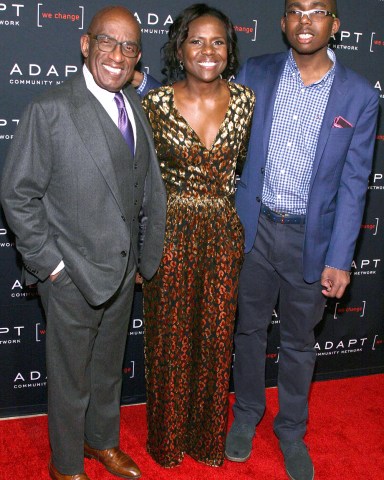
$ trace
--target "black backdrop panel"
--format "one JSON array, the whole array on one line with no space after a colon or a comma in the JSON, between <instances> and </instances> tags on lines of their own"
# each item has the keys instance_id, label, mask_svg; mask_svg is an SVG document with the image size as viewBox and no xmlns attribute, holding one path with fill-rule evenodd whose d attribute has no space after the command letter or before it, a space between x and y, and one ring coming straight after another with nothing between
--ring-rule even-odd
<instances>
[{"instance_id":1,"label":"black backdrop panel","mask_svg":"<svg viewBox=\"0 0 384 480\"><path fill-rule=\"evenodd\" d=\"M0 84L1 105L0 110L0 170L22 110L33 97L48 88L62 82L81 67L79 40L94 13L110 2L103 0L22 0L18 2L0 0L0 33L1 37ZM318 328L316 346L318 357L315 379L329 379L384 371L384 267L383 263L384 251L384 123L380 117L373 171L370 180L367 205L352 269L352 285L341 301L329 301L323 319ZM45 323L36 290L22 285L20 278L20 259L15 250L14 239L0 211L0 365L0 416L45 412L46 408L46 378L44 356ZM364 75L380 94L382 107L384 95L384 0L339 0L340 31L331 42L339 60ZM280 18L284 9L284 0L236 0L211 0L210 4L221 9L232 18L237 32L242 62L249 56L280 51L287 48L280 30ZM190 1L123 0L119 2L131 9L140 23L143 36L143 52L141 67L161 80L160 48L166 40L168 28L179 11L194 2ZM139 289L135 297L123 371L124 376L122 402L128 404L145 401L142 295ZM268 385L275 385L278 365L279 317L277 310L273 315L270 329L266 373Z\"/></svg>"}]
</instances>

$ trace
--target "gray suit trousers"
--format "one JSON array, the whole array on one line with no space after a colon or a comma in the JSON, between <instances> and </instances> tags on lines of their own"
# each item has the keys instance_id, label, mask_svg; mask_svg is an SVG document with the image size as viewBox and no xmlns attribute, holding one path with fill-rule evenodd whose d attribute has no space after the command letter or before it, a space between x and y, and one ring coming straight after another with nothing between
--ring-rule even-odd
<instances>
[{"instance_id":1,"label":"gray suit trousers","mask_svg":"<svg viewBox=\"0 0 384 480\"><path fill-rule=\"evenodd\" d=\"M271 320L274 307L278 300L280 319L280 339L278 380L279 412L275 420L274 431L281 440L297 440L305 435L308 412L308 395L316 358L314 347L314 328L321 319L325 305L325 298L322 294L320 282L309 284L304 281L302 261L304 234L305 225L292 225L274 223L261 213L255 244L251 251L246 255L240 277L239 290L239 316L235 338L234 380L236 397L234 408L235 420L255 426L261 419L265 410L265 367L267 340L267 330Z\"/></svg>"},{"instance_id":2,"label":"gray suit trousers","mask_svg":"<svg viewBox=\"0 0 384 480\"><path fill-rule=\"evenodd\" d=\"M48 386L48 421L53 464L62 474L73 475L84 471L84 439L91 446L98 449L112 448L119 445L120 412L120 402L122 379L122 367L134 289L136 268L131 260L124 279L114 296L106 303L98 307L90 306L64 269L53 283L49 279L39 284L39 290L46 315L46 355Z\"/></svg>"}]
</instances>

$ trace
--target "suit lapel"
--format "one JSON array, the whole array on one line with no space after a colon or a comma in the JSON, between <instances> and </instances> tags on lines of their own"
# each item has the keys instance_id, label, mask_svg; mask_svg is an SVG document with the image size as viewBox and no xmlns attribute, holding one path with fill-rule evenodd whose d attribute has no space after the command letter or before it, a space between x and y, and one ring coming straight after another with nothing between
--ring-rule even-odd
<instances>
[{"instance_id":1,"label":"suit lapel","mask_svg":"<svg viewBox=\"0 0 384 480\"><path fill-rule=\"evenodd\" d=\"M86 86L82 73L78 76L74 77L73 82L73 102L71 116L82 140L90 155L97 166L109 187L121 211L123 211L123 208L119 192L116 178L111 159L111 155L105 135L101 124L101 120L92 102L97 100L89 91Z\"/></svg>"},{"instance_id":2,"label":"suit lapel","mask_svg":"<svg viewBox=\"0 0 384 480\"><path fill-rule=\"evenodd\" d=\"M340 112L340 107L348 91L348 86L346 81L347 77L345 68L338 62L336 65L335 75L331 89L321 128L319 134L315 157L312 172L312 180L315 176L321 159L330 134L332 129L333 122L335 118Z\"/></svg>"},{"instance_id":3,"label":"suit lapel","mask_svg":"<svg viewBox=\"0 0 384 480\"><path fill-rule=\"evenodd\" d=\"M286 60L287 56L284 56L283 59L271 65L268 69L267 74L263 83L265 89L264 100L264 119L265 124L263 141L264 151L264 158L267 158L269 142L273 118L273 114L276 95L280 80L281 75L285 65Z\"/></svg>"},{"instance_id":4,"label":"suit lapel","mask_svg":"<svg viewBox=\"0 0 384 480\"><path fill-rule=\"evenodd\" d=\"M152 172L151 176L155 178L159 178L161 180L157 185L160 190L161 188L161 195L165 194L164 186L161 177L160 168L153 140L153 133L146 116L142 108L141 104L141 100L135 90L130 84L124 90L124 94L126 95L135 114L136 118L139 122L136 126L137 128L141 127L142 128L148 144L149 150L149 160L150 168ZM152 195L152 192L149 192L149 195Z\"/></svg>"},{"instance_id":5,"label":"suit lapel","mask_svg":"<svg viewBox=\"0 0 384 480\"><path fill-rule=\"evenodd\" d=\"M139 97L134 88L129 84L124 90L124 94L125 94L135 115L135 118L140 122L135 126L138 128L140 127L144 129L145 134L149 143L152 144L153 140L152 130L148 122L141 105L141 101Z\"/></svg>"}]
</instances>

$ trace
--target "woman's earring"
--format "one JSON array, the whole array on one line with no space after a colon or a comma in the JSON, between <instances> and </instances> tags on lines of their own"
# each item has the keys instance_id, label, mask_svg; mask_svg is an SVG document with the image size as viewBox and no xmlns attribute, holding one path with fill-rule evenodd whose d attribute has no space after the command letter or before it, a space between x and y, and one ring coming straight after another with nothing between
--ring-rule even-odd
<instances>
[{"instance_id":1,"label":"woman's earring","mask_svg":"<svg viewBox=\"0 0 384 480\"><path fill-rule=\"evenodd\" d=\"M180 60L179 63L180 70L183 71L184 69L184 65L182 60Z\"/></svg>"}]
</instances>

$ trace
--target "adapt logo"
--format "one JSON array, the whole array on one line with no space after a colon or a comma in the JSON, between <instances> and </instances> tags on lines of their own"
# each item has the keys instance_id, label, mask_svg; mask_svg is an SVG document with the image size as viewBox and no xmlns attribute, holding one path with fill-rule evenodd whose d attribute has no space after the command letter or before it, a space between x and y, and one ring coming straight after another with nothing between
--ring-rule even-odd
<instances>
[{"instance_id":1,"label":"adapt logo","mask_svg":"<svg viewBox=\"0 0 384 480\"><path fill-rule=\"evenodd\" d=\"M23 339L25 338L29 339L33 330L33 328L29 334L25 329L25 326L15 326L11 327L0 327L0 345L21 344ZM35 323L35 341L40 343L45 336L46 332L45 327L41 327L41 323Z\"/></svg>"},{"instance_id":2,"label":"adapt logo","mask_svg":"<svg viewBox=\"0 0 384 480\"><path fill-rule=\"evenodd\" d=\"M22 331L25 327L23 326L17 326L13 327L0 327L0 345L20 344L21 343Z\"/></svg>"},{"instance_id":3,"label":"adapt logo","mask_svg":"<svg viewBox=\"0 0 384 480\"><path fill-rule=\"evenodd\" d=\"M344 340L334 341L336 340L331 340L323 342L324 343L317 342L314 347L318 356L325 356L334 355L355 353L362 352L364 347L369 346L368 337L362 338L352 338Z\"/></svg>"},{"instance_id":4,"label":"adapt logo","mask_svg":"<svg viewBox=\"0 0 384 480\"><path fill-rule=\"evenodd\" d=\"M61 77L67 78L72 74L77 72L78 68L76 65L64 65L58 66L53 64L47 67L44 67L36 63L32 63L25 65L15 63L12 67L9 74L10 78L9 83L13 85L57 85L62 83L63 81Z\"/></svg>"},{"instance_id":5,"label":"adapt logo","mask_svg":"<svg viewBox=\"0 0 384 480\"><path fill-rule=\"evenodd\" d=\"M7 229L5 228L0 228L0 248L15 248L15 242L11 240L5 238L3 237L7 237L8 233ZM0 133L0 140L2 135Z\"/></svg>"},{"instance_id":6,"label":"adapt logo","mask_svg":"<svg viewBox=\"0 0 384 480\"><path fill-rule=\"evenodd\" d=\"M12 140L13 138L13 133L15 128L18 124L19 123L19 119L9 119L11 120L4 119L0 119L0 141L8 140ZM1 236L1 231L0 234Z\"/></svg>"},{"instance_id":7,"label":"adapt logo","mask_svg":"<svg viewBox=\"0 0 384 480\"><path fill-rule=\"evenodd\" d=\"M384 98L384 94L381 81L380 82L379 80L375 83L374 88L379 90L380 94L380 98Z\"/></svg>"},{"instance_id":8,"label":"adapt logo","mask_svg":"<svg viewBox=\"0 0 384 480\"><path fill-rule=\"evenodd\" d=\"M272 318L271 323L273 325L280 324L280 319L278 314L276 310L277 309L274 309L272 314Z\"/></svg>"},{"instance_id":9,"label":"adapt logo","mask_svg":"<svg viewBox=\"0 0 384 480\"><path fill-rule=\"evenodd\" d=\"M132 320L131 330L130 328L129 336L130 335L143 335L144 333L143 324L143 320L138 318L136 318Z\"/></svg>"},{"instance_id":10,"label":"adapt logo","mask_svg":"<svg viewBox=\"0 0 384 480\"><path fill-rule=\"evenodd\" d=\"M156 13L152 12L143 13L134 12L134 16L140 25L142 34L157 35L168 35L168 25L173 24L173 19L171 14L160 15Z\"/></svg>"},{"instance_id":11,"label":"adapt logo","mask_svg":"<svg viewBox=\"0 0 384 480\"><path fill-rule=\"evenodd\" d=\"M18 3L13 3L7 2L9 3L0 3L0 26L20 27L20 22L21 14L25 5Z\"/></svg>"},{"instance_id":12,"label":"adapt logo","mask_svg":"<svg viewBox=\"0 0 384 480\"><path fill-rule=\"evenodd\" d=\"M355 260L352 262L351 267L352 272L350 272L354 275L374 275L377 273L377 269L381 261L381 259L364 259L359 262Z\"/></svg>"},{"instance_id":13,"label":"adapt logo","mask_svg":"<svg viewBox=\"0 0 384 480\"><path fill-rule=\"evenodd\" d=\"M31 298L38 297L38 294L36 286L31 285L27 287L23 287L23 286L19 280L16 280L12 286L11 289L12 293L11 294L11 298L24 298L26 297Z\"/></svg>"},{"instance_id":14,"label":"adapt logo","mask_svg":"<svg viewBox=\"0 0 384 480\"><path fill-rule=\"evenodd\" d=\"M329 46L333 49L356 51L359 49L363 35L363 33L361 32L340 31L332 36L332 41Z\"/></svg>"},{"instance_id":15,"label":"adapt logo","mask_svg":"<svg viewBox=\"0 0 384 480\"><path fill-rule=\"evenodd\" d=\"M56 21L71 23L81 30L85 29L84 28L84 6L79 6L79 11L74 12L64 11L61 9L56 11L52 11L49 7L46 7L44 3L37 3L37 25L40 29L53 21L58 22Z\"/></svg>"},{"instance_id":16,"label":"adapt logo","mask_svg":"<svg viewBox=\"0 0 384 480\"><path fill-rule=\"evenodd\" d=\"M368 188L370 190L383 190L384 188L384 174L380 172L375 172L370 176L370 180Z\"/></svg>"},{"instance_id":17,"label":"adapt logo","mask_svg":"<svg viewBox=\"0 0 384 480\"><path fill-rule=\"evenodd\" d=\"M140 13L136 11L134 15L138 22L141 26L141 30L142 34L157 35L167 35L169 26L173 23L173 19L170 13L161 15L154 12ZM252 36L252 41L256 42L257 32L257 28L258 20L254 19L251 25L234 25L234 30L238 33L244 34Z\"/></svg>"},{"instance_id":18,"label":"adapt logo","mask_svg":"<svg viewBox=\"0 0 384 480\"><path fill-rule=\"evenodd\" d=\"M41 387L46 387L47 383L47 378L43 376L41 372L36 370L32 370L27 372L18 372L15 377L13 382L14 384L14 389L34 388Z\"/></svg>"},{"instance_id":19,"label":"adapt logo","mask_svg":"<svg viewBox=\"0 0 384 480\"><path fill-rule=\"evenodd\" d=\"M317 353L317 356L326 356L348 354L360 353L364 351L371 350L375 351L384 342L379 337L379 335L373 335L372 337L352 338L340 340L329 340L322 342L317 342L314 347Z\"/></svg>"}]
</instances>

